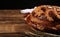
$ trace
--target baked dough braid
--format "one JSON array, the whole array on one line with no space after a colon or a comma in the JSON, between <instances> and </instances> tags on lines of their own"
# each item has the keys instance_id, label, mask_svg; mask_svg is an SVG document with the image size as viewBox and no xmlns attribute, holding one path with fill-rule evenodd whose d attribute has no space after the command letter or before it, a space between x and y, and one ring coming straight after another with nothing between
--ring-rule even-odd
<instances>
[{"instance_id":1,"label":"baked dough braid","mask_svg":"<svg viewBox=\"0 0 60 37\"><path fill-rule=\"evenodd\" d=\"M40 30L50 29L55 30L60 30L60 7L59 6L55 6L45 5L39 5L41 6L37 6L37 8L36 8L32 11L33 12L28 15L27 16L25 19L29 25Z\"/></svg>"}]
</instances>

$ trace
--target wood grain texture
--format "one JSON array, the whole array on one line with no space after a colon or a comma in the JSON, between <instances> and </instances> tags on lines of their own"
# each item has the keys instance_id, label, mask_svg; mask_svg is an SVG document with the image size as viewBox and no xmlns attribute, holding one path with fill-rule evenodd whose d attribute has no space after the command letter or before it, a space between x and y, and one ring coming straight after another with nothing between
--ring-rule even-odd
<instances>
[{"instance_id":1,"label":"wood grain texture","mask_svg":"<svg viewBox=\"0 0 60 37\"><path fill-rule=\"evenodd\" d=\"M18 32L18 30L21 30L23 27L22 26L26 25L25 21L24 21L24 14L20 14L20 11L19 10L0 10L0 33L11 33L11 32ZM20 27L20 28L19 28ZM22 28L21 28L22 27ZM21 29L20 29L21 28Z\"/></svg>"},{"instance_id":2,"label":"wood grain texture","mask_svg":"<svg viewBox=\"0 0 60 37\"><path fill-rule=\"evenodd\" d=\"M32 32L34 32L33 30L31 30L31 28L27 25L26 21L24 19L25 14L22 14L20 13L20 10L0 10L0 32L1 33L0 36L2 36L2 37L20 37L20 36L27 36L24 33L29 34L27 33L28 32L32 34L34 34ZM4 33L20 33L20 34L4 34ZM2 34L3 33L3 34ZM21 35L22 34L22 35Z\"/></svg>"}]
</instances>

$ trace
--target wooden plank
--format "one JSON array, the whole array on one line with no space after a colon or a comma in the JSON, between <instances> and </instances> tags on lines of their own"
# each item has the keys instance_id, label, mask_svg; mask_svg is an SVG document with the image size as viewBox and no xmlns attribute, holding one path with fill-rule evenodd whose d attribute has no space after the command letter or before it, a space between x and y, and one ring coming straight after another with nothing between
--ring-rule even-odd
<instances>
[{"instance_id":1,"label":"wooden plank","mask_svg":"<svg viewBox=\"0 0 60 37\"><path fill-rule=\"evenodd\" d=\"M13 32L30 32L30 33L35 31L33 31L34 29L33 29L26 22L24 19L25 14L22 14L19 12L19 10L0 10L0 33L13 33ZM32 31L30 32L30 31ZM32 29L32 30L31 29Z\"/></svg>"}]
</instances>

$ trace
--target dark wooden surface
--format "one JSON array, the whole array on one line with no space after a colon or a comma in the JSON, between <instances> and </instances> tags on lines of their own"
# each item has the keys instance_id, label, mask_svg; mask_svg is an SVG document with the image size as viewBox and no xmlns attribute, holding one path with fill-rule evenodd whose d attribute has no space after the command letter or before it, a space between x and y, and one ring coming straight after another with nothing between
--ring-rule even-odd
<instances>
[{"instance_id":1,"label":"dark wooden surface","mask_svg":"<svg viewBox=\"0 0 60 37\"><path fill-rule=\"evenodd\" d=\"M34 34L31 32L34 32L34 29L33 29L29 26L28 25L24 19L25 14L21 14L20 11L21 10L0 10L0 33L1 35L0 36L4 35L3 36L8 36L9 35L10 37L17 36L17 37L20 36L26 36L24 35L29 33L26 32L32 33L30 34ZM13 33L11 34L7 34L8 33ZM1 34L2 32L3 34ZM16 33L18 34L15 34ZM26 34L24 34L24 33L25 33ZM23 35L21 35L21 34L22 34ZM5 34L4 34L4 33L5 33Z\"/></svg>"},{"instance_id":2,"label":"dark wooden surface","mask_svg":"<svg viewBox=\"0 0 60 37\"><path fill-rule=\"evenodd\" d=\"M20 11L21 10L0 10L0 37L58 37L58 35L50 35L49 33L49 35L45 33L45 34L36 30L28 25L24 19L25 14L21 14ZM60 36L59 35L59 37L60 37Z\"/></svg>"},{"instance_id":3,"label":"dark wooden surface","mask_svg":"<svg viewBox=\"0 0 60 37\"><path fill-rule=\"evenodd\" d=\"M25 15L20 13L19 10L0 10L0 33L22 32L21 31L27 31L26 29L29 29L28 25L27 25L26 21L24 20L24 17ZM25 29L26 28L26 29Z\"/></svg>"}]
</instances>

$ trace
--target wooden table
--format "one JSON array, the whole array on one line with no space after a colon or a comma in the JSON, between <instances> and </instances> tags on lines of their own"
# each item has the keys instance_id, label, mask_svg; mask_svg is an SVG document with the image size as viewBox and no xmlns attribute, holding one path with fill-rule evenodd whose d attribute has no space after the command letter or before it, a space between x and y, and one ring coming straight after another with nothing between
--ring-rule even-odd
<instances>
[{"instance_id":1,"label":"wooden table","mask_svg":"<svg viewBox=\"0 0 60 37\"><path fill-rule=\"evenodd\" d=\"M28 34L27 32L29 32L29 33L33 34L32 32L35 32L33 30L31 30L31 27L28 26L28 25L24 19L25 14L22 14L20 13L20 10L0 10L0 33L2 35L2 33L6 36L7 33L9 35L9 33L12 33L12 35L16 36L18 34L18 36L22 36L21 34L23 34L23 36L25 36L24 32L25 33ZM20 33L20 35L19 34ZM4 33L5 33L5 34ZM16 33L16 34L15 34ZM11 35L11 34L10 34Z\"/></svg>"}]
</instances>

